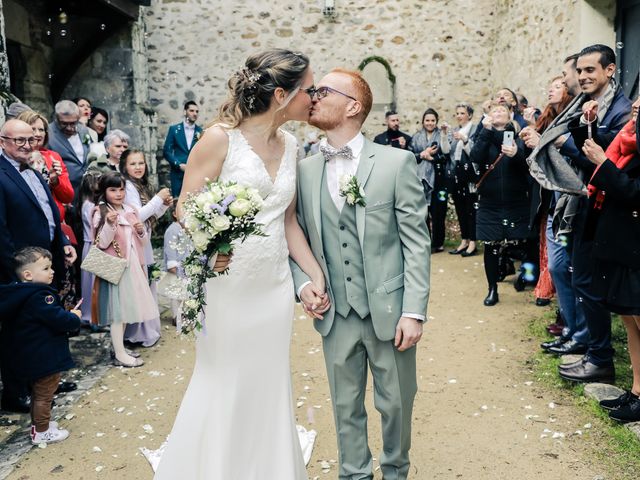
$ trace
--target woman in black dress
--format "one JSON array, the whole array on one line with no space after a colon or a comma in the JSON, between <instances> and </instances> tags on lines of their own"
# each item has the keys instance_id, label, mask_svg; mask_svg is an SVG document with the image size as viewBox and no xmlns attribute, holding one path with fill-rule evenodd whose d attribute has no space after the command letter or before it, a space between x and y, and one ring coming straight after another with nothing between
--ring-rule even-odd
<instances>
[{"instance_id":1,"label":"woman in black dress","mask_svg":"<svg viewBox=\"0 0 640 480\"><path fill-rule=\"evenodd\" d=\"M592 286L593 292L602 299L609 310L620 315L627 331L628 346L633 372L633 385L631 391L626 392L619 398L600 402L601 406L608 410L610 418L623 423L640 421L640 202L640 124L637 120L640 103L640 98L633 103L633 119L621 130L605 153L593 140L585 140L583 151L589 160L597 166L589 184L590 214L586 228L588 233L594 236L593 262L594 272Z\"/></svg>"},{"instance_id":2,"label":"woman in black dress","mask_svg":"<svg viewBox=\"0 0 640 480\"><path fill-rule=\"evenodd\" d=\"M471 152L471 160L478 168L478 209L476 219L477 240L484 240L484 263L489 292L484 301L484 306L492 306L499 302L497 287L499 279L499 261L503 250L523 246L532 233L529 228L530 192L530 177L524 154L524 145L517 135L517 127L511 120L511 110L509 105L493 103L489 113L482 121L484 127L477 137Z\"/></svg>"}]
</instances>

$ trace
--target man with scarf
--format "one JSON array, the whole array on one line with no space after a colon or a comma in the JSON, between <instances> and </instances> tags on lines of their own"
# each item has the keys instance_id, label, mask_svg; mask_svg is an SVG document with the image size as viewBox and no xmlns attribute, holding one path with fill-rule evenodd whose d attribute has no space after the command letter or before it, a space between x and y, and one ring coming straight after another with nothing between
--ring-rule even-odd
<instances>
[{"instance_id":1,"label":"man with scarf","mask_svg":"<svg viewBox=\"0 0 640 480\"><path fill-rule=\"evenodd\" d=\"M605 150L630 118L631 104L613 78L616 70L616 57L612 49L604 45L597 44L585 48L579 54L576 67L580 87L582 92L546 130L528 160L531 174L544 188L565 193L558 201L554 216L554 231L556 235L564 234L568 236L573 272L573 284L578 300L577 308L582 308L587 324L589 339L587 352L583 358L576 362L559 366L560 377L568 380L582 382L613 382L615 378L611 340L611 317L598 298L590 292L590 286L593 274L591 261L593 242L584 236L584 227L588 212L588 205L585 185L591 177L595 168L581 150L586 139L591 138ZM565 156L569 158L571 165L565 161Z\"/></svg>"}]
</instances>

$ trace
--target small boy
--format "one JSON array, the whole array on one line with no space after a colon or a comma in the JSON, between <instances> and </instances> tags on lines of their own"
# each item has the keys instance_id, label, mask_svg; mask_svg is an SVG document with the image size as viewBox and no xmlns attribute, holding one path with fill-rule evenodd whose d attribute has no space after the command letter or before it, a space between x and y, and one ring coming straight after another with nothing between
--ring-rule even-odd
<instances>
[{"instance_id":1,"label":"small boy","mask_svg":"<svg viewBox=\"0 0 640 480\"><path fill-rule=\"evenodd\" d=\"M51 422L51 407L53 398L61 378L61 372L68 370L74 366L69 349L68 334L79 329L81 314L79 310L66 311L62 306L55 290L51 285L54 275L51 252L39 247L24 247L14 255L15 270L20 282L0 286L0 309L3 313L3 348L9 348L13 355L13 367L18 375L30 384L32 396L31 403L31 441L33 445L63 441L70 434L67 430L59 429L56 422Z\"/></svg>"},{"instance_id":2,"label":"small boy","mask_svg":"<svg viewBox=\"0 0 640 480\"><path fill-rule=\"evenodd\" d=\"M185 285L182 279L187 278L182 264L191 252L192 248L191 242L182 225L178 222L176 210L177 204L177 199L174 200L170 210L174 222L166 229L164 236L164 246L163 250L164 264L164 269L167 273L158 287L158 292L171 300L171 307L174 325L180 330L180 314L182 302L186 297Z\"/></svg>"}]
</instances>

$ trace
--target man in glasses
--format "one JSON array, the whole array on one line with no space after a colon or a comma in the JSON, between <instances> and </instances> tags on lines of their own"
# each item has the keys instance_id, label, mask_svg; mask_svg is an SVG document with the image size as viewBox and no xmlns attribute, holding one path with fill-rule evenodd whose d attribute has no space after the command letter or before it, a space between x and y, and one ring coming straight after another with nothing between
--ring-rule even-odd
<instances>
[{"instance_id":1,"label":"man in glasses","mask_svg":"<svg viewBox=\"0 0 640 480\"><path fill-rule=\"evenodd\" d=\"M393 110L385 112L385 123L387 127L386 131L381 133L374 138L374 142L383 145L388 145L397 148L408 150L410 149L411 136L401 131L400 130L400 118L397 112Z\"/></svg>"},{"instance_id":2,"label":"man in glasses","mask_svg":"<svg viewBox=\"0 0 640 480\"><path fill-rule=\"evenodd\" d=\"M24 247L35 246L44 248L53 253L53 267L55 274L54 285L58 285L64 272L65 263L70 264L76 260L75 251L61 231L59 212L47 185L40 174L28 167L32 151L37 143L31 126L23 121L13 119L6 122L0 130L0 146L2 150L0 157L0 283L9 283L17 280L13 266L13 259L17 251ZM5 334L5 322L11 322L12 318L2 318L2 330L0 334L0 370L2 375L3 389L1 406L3 410L27 413L29 409L29 402L26 385L11 371L11 343Z\"/></svg>"},{"instance_id":3,"label":"man in glasses","mask_svg":"<svg viewBox=\"0 0 640 480\"><path fill-rule=\"evenodd\" d=\"M384 479L406 479L408 474L412 408L416 389L416 344L420 340L428 302L430 241L426 223L427 207L413 154L373 143L362 135L361 128L372 106L371 88L358 72L335 69L321 80L317 89L308 92L313 100L309 123L325 131L327 137L320 142L320 152L299 162L297 207L299 222L325 275L328 295L316 296L307 277L297 265L291 264L298 295L323 338L323 346L335 417L340 459L339 478L373 478L372 458L367 439L367 414L364 404L368 368L372 372L376 408L381 412L382 422L383 451L378 458Z\"/></svg>"},{"instance_id":4,"label":"man in glasses","mask_svg":"<svg viewBox=\"0 0 640 480\"><path fill-rule=\"evenodd\" d=\"M60 154L68 170L71 183L75 191L77 192L84 174L87 168L87 156L89 152L91 140L87 127L79 123L80 113L78 106L73 102L69 100L62 100L55 105L55 120L51 125L49 131L49 148Z\"/></svg>"}]
</instances>

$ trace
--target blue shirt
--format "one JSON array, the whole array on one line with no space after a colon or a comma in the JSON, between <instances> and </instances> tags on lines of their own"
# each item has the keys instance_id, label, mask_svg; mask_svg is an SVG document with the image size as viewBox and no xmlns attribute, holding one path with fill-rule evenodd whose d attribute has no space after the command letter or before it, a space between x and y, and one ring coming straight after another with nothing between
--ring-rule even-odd
<instances>
[{"instance_id":1,"label":"blue shirt","mask_svg":"<svg viewBox=\"0 0 640 480\"><path fill-rule=\"evenodd\" d=\"M5 151L3 154L8 161L13 165L29 187L39 204L48 221L50 237L50 240L53 241L56 227L52 207L49 202L49 198L46 192L45 188L42 184L35 171L30 168L20 171L21 163L9 157Z\"/></svg>"}]
</instances>

